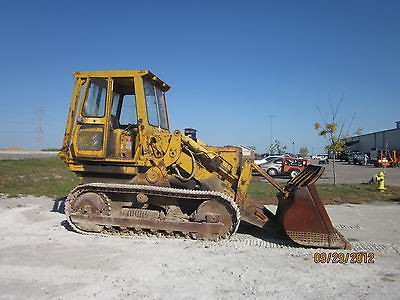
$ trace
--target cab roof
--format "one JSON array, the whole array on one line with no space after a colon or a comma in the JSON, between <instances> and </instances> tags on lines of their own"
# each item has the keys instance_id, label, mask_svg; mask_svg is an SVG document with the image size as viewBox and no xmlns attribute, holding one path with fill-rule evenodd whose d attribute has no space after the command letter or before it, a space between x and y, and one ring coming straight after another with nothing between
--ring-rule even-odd
<instances>
[{"instance_id":1,"label":"cab roof","mask_svg":"<svg viewBox=\"0 0 400 300\"><path fill-rule=\"evenodd\" d=\"M160 79L150 71L148 70L108 70L106 71L86 71L80 72L82 71L74 72L72 73L75 78L101 77L139 77L137 76L143 77L147 77L156 82L162 87L164 91L168 91L170 88L170 86Z\"/></svg>"}]
</instances>

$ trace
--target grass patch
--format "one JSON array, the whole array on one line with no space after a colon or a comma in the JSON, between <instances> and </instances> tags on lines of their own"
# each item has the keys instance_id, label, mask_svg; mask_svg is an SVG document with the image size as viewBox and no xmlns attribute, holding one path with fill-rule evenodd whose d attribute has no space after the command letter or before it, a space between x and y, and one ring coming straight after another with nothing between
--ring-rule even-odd
<instances>
[{"instance_id":1,"label":"grass patch","mask_svg":"<svg viewBox=\"0 0 400 300\"><path fill-rule=\"evenodd\" d=\"M385 201L391 201L400 202L400 187L396 186L386 186L385 192L378 191L375 184L371 185L367 184L338 184L336 187L331 184L315 184L319 192L324 204L335 204L350 203L357 204L370 202Z\"/></svg>"},{"instance_id":2,"label":"grass patch","mask_svg":"<svg viewBox=\"0 0 400 300\"><path fill-rule=\"evenodd\" d=\"M59 158L53 157L55 158L45 158L14 160L6 160L0 161L0 193L6 194L10 197L19 196L17 195L25 194L37 196L47 196L56 197L65 196L72 188L78 184L78 179L76 175L68 170L65 164L59 159Z\"/></svg>"},{"instance_id":3,"label":"grass patch","mask_svg":"<svg viewBox=\"0 0 400 300\"><path fill-rule=\"evenodd\" d=\"M253 179L249 187L248 195L253 199L258 202L264 204L277 204L278 202L276 195L278 191L270 184L261 181L257 178Z\"/></svg>"},{"instance_id":4,"label":"grass patch","mask_svg":"<svg viewBox=\"0 0 400 300\"><path fill-rule=\"evenodd\" d=\"M72 188L78 184L78 179L76 175L68 170L65 164L58 158L46 158L15 160L6 160L0 161L0 193L7 194L11 197L22 195L61 197L67 195ZM400 187L394 186L387 186L386 192L382 193L376 190L376 185L358 184L338 184L336 187L330 184L316 184L321 199L324 204L359 203L363 203L381 201L389 201L400 202ZM249 194L253 199L261 204L277 204L276 191L272 185L261 181L255 176L249 188Z\"/></svg>"},{"instance_id":5,"label":"grass patch","mask_svg":"<svg viewBox=\"0 0 400 300\"><path fill-rule=\"evenodd\" d=\"M317 182L316 186L323 204L333 204L352 203L356 204L381 201L389 201L400 202L400 187L396 186L386 186L386 191L382 193L383 192L378 191L376 185L362 184L339 184L335 186L331 184L318 184ZM251 183L249 190L249 195L255 200L260 203L269 204L277 204L276 194L277 192L272 185L261 181L256 177Z\"/></svg>"}]
</instances>

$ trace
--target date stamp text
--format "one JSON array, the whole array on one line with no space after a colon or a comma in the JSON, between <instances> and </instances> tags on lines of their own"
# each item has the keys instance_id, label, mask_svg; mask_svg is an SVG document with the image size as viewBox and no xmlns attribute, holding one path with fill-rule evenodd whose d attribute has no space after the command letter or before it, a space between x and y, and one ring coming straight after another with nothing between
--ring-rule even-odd
<instances>
[{"instance_id":1,"label":"date stamp text","mask_svg":"<svg viewBox=\"0 0 400 300\"><path fill-rule=\"evenodd\" d=\"M328 263L335 263L348 264L346 263L355 264L370 264L374 263L375 255L373 252L351 252L347 253L343 252L314 252L313 259L314 263L319 263L323 264Z\"/></svg>"}]
</instances>

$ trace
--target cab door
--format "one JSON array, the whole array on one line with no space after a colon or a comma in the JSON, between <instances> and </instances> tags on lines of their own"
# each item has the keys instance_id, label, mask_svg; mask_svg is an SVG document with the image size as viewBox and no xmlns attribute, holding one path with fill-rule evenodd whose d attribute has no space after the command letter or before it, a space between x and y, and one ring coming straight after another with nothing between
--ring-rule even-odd
<instances>
[{"instance_id":1,"label":"cab door","mask_svg":"<svg viewBox=\"0 0 400 300\"><path fill-rule=\"evenodd\" d=\"M108 133L108 108L109 96L106 90L109 90L110 81L106 78L90 78L87 83L83 100L76 120L75 129L73 135L73 147L76 158L91 158L100 159L105 158L106 144Z\"/></svg>"},{"instance_id":2,"label":"cab door","mask_svg":"<svg viewBox=\"0 0 400 300\"><path fill-rule=\"evenodd\" d=\"M136 95L134 83L134 77L118 77L116 78L111 78L112 82L112 102L110 114L110 126L107 150L107 158L129 160L133 159L133 154L135 153L137 142L136 144L138 121L136 103Z\"/></svg>"}]
</instances>

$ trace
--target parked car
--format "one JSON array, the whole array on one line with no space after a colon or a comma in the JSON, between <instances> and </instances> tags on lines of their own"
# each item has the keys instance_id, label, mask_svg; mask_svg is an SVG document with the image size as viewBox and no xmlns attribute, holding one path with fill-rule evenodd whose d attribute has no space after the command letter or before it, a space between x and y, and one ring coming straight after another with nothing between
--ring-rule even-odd
<instances>
[{"instance_id":1,"label":"parked car","mask_svg":"<svg viewBox=\"0 0 400 300\"><path fill-rule=\"evenodd\" d=\"M311 159L318 160L318 164L328 164L329 162L329 158L327 154L319 154L311 157L313 158Z\"/></svg>"},{"instance_id":2,"label":"parked car","mask_svg":"<svg viewBox=\"0 0 400 300\"><path fill-rule=\"evenodd\" d=\"M349 153L347 152L341 152L337 154L337 159L340 161L348 161L349 159Z\"/></svg>"},{"instance_id":3,"label":"parked car","mask_svg":"<svg viewBox=\"0 0 400 300\"><path fill-rule=\"evenodd\" d=\"M312 156L312 160L313 159L317 160L324 159L328 158L328 155L326 154L320 154Z\"/></svg>"},{"instance_id":4,"label":"parked car","mask_svg":"<svg viewBox=\"0 0 400 300\"><path fill-rule=\"evenodd\" d=\"M318 164L329 164L329 159L327 155L326 157L324 157L318 160Z\"/></svg>"},{"instance_id":5,"label":"parked car","mask_svg":"<svg viewBox=\"0 0 400 300\"><path fill-rule=\"evenodd\" d=\"M310 159L296 158L289 157L285 157L282 162L281 175L289 175L290 178L293 178L298 175L301 171L303 171L305 167L311 163Z\"/></svg>"},{"instance_id":6,"label":"parked car","mask_svg":"<svg viewBox=\"0 0 400 300\"><path fill-rule=\"evenodd\" d=\"M348 163L350 164L354 164L363 165L364 161L364 154L360 152L356 152L349 154L348 159Z\"/></svg>"},{"instance_id":7,"label":"parked car","mask_svg":"<svg viewBox=\"0 0 400 300\"><path fill-rule=\"evenodd\" d=\"M283 175L287 175L291 178L295 177L298 174L303 171L306 166L310 164L310 160L308 159L297 158L289 157L285 157L281 158L276 158L269 162L259 165L265 171L266 171L268 175L272 176Z\"/></svg>"},{"instance_id":8,"label":"parked car","mask_svg":"<svg viewBox=\"0 0 400 300\"><path fill-rule=\"evenodd\" d=\"M273 160L274 159L278 158L282 158L284 156L278 155L270 155L272 156L268 156L263 158L259 160L254 160L254 164L255 163L258 165L264 164L269 162Z\"/></svg>"},{"instance_id":9,"label":"parked car","mask_svg":"<svg viewBox=\"0 0 400 300\"><path fill-rule=\"evenodd\" d=\"M281 173L283 157L276 157L267 162L263 163L259 165L268 175L273 176L279 175Z\"/></svg>"}]
</instances>

